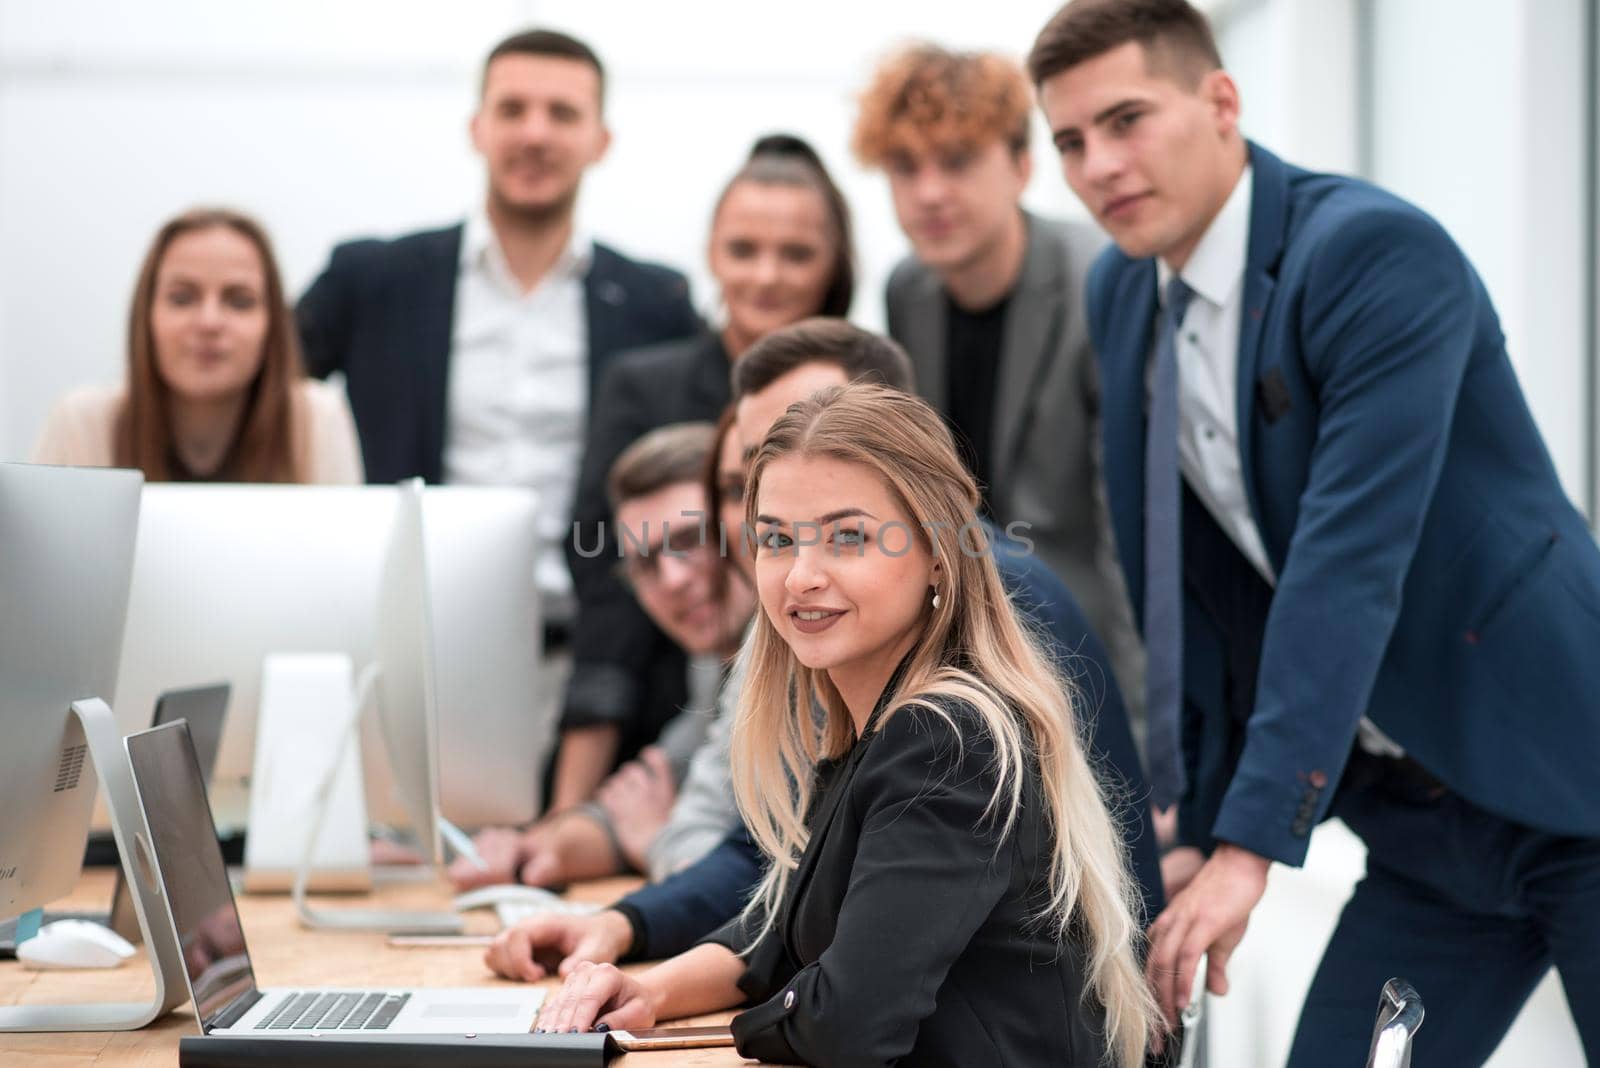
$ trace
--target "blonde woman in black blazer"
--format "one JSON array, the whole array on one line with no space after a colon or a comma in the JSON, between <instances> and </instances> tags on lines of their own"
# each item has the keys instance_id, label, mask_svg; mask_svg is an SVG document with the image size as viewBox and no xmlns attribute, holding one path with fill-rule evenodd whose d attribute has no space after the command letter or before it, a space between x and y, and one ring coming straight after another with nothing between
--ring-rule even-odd
<instances>
[{"instance_id":1,"label":"blonde woman in black blazer","mask_svg":"<svg viewBox=\"0 0 1600 1068\"><path fill-rule=\"evenodd\" d=\"M922 401L878 386L855 385L826 391L791 407L770 432L752 464L746 510L757 540L756 577L761 602L730 754L736 794L753 835L773 862L743 917L690 951L638 976L625 975L609 965L579 965L540 1018L544 1030L632 1027L749 1003L732 1025L740 1053L763 1060L816 1065L1139 1065L1156 1018L1136 961L1133 895L1119 840L1077 739L1070 688L1024 630L1006 598L977 517L977 493L940 418Z\"/></svg>"}]
</instances>

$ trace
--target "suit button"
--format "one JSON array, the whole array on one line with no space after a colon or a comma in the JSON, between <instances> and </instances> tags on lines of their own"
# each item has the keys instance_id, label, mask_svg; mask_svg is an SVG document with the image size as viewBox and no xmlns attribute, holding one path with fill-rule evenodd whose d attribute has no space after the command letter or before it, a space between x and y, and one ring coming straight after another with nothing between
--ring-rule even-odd
<instances>
[{"instance_id":1,"label":"suit button","mask_svg":"<svg viewBox=\"0 0 1600 1068\"><path fill-rule=\"evenodd\" d=\"M787 990L783 999L783 1007L786 1012L791 1012L795 1004L796 996L794 990Z\"/></svg>"},{"instance_id":2,"label":"suit button","mask_svg":"<svg viewBox=\"0 0 1600 1068\"><path fill-rule=\"evenodd\" d=\"M1297 836L1304 837L1308 835L1310 830L1310 824L1307 818L1303 817L1296 820L1292 826L1292 832Z\"/></svg>"}]
</instances>

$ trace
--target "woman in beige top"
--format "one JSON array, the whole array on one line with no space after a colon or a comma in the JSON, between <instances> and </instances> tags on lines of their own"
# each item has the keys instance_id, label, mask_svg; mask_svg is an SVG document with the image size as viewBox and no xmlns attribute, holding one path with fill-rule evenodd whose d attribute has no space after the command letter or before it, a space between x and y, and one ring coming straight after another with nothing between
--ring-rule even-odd
<instances>
[{"instance_id":1,"label":"woman in beige top","mask_svg":"<svg viewBox=\"0 0 1600 1068\"><path fill-rule=\"evenodd\" d=\"M83 388L63 398L51 413L33 451L34 462L86 466L115 466L141 469L148 481L360 483L363 469L353 421L341 390L303 376L294 324L268 237L253 219L224 209L195 209L170 221L160 229L141 267L130 313L127 382L124 386Z\"/></svg>"}]
</instances>

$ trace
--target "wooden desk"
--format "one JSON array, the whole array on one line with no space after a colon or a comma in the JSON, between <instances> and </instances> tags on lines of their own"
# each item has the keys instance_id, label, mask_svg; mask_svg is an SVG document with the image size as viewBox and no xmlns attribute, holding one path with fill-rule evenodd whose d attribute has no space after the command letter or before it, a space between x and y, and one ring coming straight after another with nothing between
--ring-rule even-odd
<instances>
[{"instance_id":1,"label":"wooden desk","mask_svg":"<svg viewBox=\"0 0 1600 1068\"><path fill-rule=\"evenodd\" d=\"M288 896L239 895L238 902L257 982L264 987L321 986L461 986L501 984L482 964L482 947L398 948L386 946L383 933L312 931L300 927ZM176 1065L179 1038L198 1032L191 1008L186 1004L145 1029L129 1032L0 1034L0 1065L51 1068L92 1065L107 1068L167 1068ZM130 1001L151 996L154 981L142 954L119 969L44 972L25 969L16 961L0 961L0 1004ZM386 884L370 897L317 897L318 904L436 910L447 905L448 889L442 881ZM731 1048L637 1053L614 1062L627 1068L718 1068L749 1064ZM71 897L52 906L58 909L109 909L113 880L110 869L88 870ZM638 882L618 879L584 884L571 894L575 899L609 903ZM491 933L497 926L491 911L479 910L466 916L469 933ZM682 1023L721 1023L733 1014L721 1013Z\"/></svg>"}]
</instances>

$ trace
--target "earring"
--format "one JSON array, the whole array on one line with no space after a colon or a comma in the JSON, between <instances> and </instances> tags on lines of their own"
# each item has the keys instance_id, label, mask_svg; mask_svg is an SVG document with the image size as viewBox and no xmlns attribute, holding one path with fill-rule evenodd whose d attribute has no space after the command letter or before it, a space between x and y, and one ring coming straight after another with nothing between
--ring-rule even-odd
<instances>
[{"instance_id":1,"label":"earring","mask_svg":"<svg viewBox=\"0 0 1600 1068\"><path fill-rule=\"evenodd\" d=\"M932 598L931 603L933 610L938 610L941 606L941 596L936 590Z\"/></svg>"}]
</instances>

